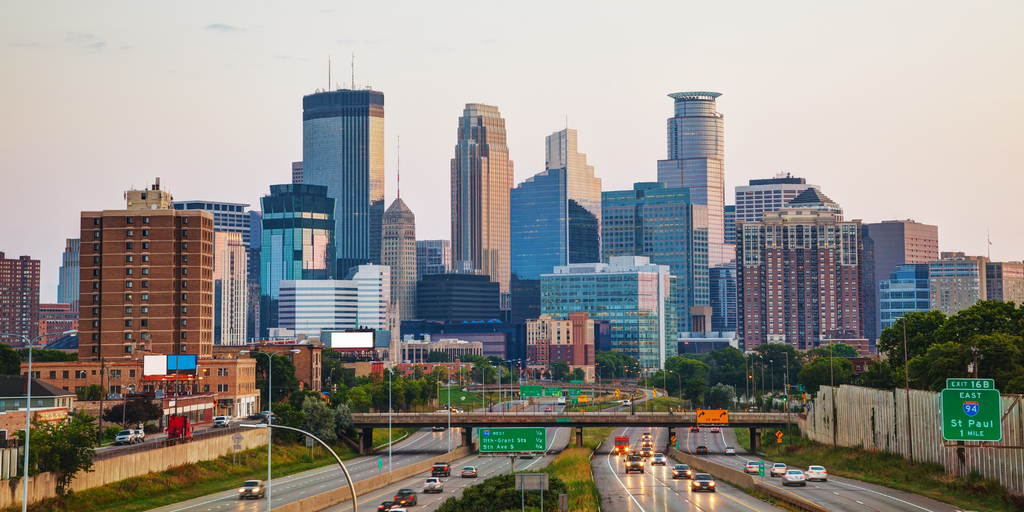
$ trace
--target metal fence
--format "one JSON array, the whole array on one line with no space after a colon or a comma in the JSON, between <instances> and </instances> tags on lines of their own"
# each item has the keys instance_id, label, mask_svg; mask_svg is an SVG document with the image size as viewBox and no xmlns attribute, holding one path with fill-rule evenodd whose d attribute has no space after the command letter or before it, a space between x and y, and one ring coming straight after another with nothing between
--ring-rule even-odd
<instances>
[{"instance_id":1,"label":"metal fence","mask_svg":"<svg viewBox=\"0 0 1024 512\"><path fill-rule=\"evenodd\" d=\"M1019 492L1024 491L1024 402L1017 403L1021 395L1001 395L1002 442L966 442L962 444L942 440L941 395L935 392L915 390L909 391L909 423L907 391L900 389L891 391L844 385L834 390L826 385L818 391L811 404L811 410L807 416L805 434L815 442L897 453L908 459L912 451L914 461L938 462L951 474L966 474L975 470L983 476L998 481L1007 488ZM833 413L837 417L833 426ZM835 407L833 412L833 394Z\"/></svg>"},{"instance_id":2,"label":"metal fence","mask_svg":"<svg viewBox=\"0 0 1024 512\"><path fill-rule=\"evenodd\" d=\"M152 441L99 451L93 459L95 461L109 459L131 454L140 453L167 447L183 442L179 440L162 439L158 441ZM203 440L238 433L246 430L244 427L233 427L210 429L193 434L193 440Z\"/></svg>"}]
</instances>

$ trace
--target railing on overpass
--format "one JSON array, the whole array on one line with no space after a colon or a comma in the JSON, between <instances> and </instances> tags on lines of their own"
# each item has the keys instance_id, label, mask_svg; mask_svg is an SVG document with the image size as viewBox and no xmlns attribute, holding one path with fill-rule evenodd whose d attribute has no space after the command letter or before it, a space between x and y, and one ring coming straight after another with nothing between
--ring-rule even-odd
<instances>
[{"instance_id":1,"label":"railing on overpass","mask_svg":"<svg viewBox=\"0 0 1024 512\"><path fill-rule=\"evenodd\" d=\"M188 441L183 441L175 439L160 439L162 440L151 441L130 445L108 449L97 452L93 460L96 461L120 457L126 455L145 452L166 447ZM193 441L213 438L242 432L250 429L239 427L222 428L210 429L193 434Z\"/></svg>"},{"instance_id":2,"label":"railing on overpass","mask_svg":"<svg viewBox=\"0 0 1024 512\"><path fill-rule=\"evenodd\" d=\"M681 412L646 412L638 410L632 412L627 411L611 412L518 412L494 413L485 411L452 414L426 413L398 413L390 415L386 413L353 413L353 425L357 428L372 428L387 427L389 423L394 427L414 427L443 426L450 424L454 427L468 428L524 425L553 427L564 426L620 426L643 425L686 426L697 425L697 411ZM795 414L771 413L730 412L727 425L746 428L764 427L796 423L798 418Z\"/></svg>"},{"instance_id":3,"label":"railing on overpass","mask_svg":"<svg viewBox=\"0 0 1024 512\"><path fill-rule=\"evenodd\" d=\"M466 384L461 386L472 392L479 392L482 388L488 392L498 392L499 390L508 392L510 388L518 390L521 385L526 386L541 386L547 388L578 389L599 391L609 393L619 390L623 393L632 393L636 391L637 387L635 383L627 383L617 384L613 383L605 384L566 383L548 382L540 382L533 384L522 384L516 383L499 385L497 384L488 384L482 387L480 384Z\"/></svg>"}]
</instances>

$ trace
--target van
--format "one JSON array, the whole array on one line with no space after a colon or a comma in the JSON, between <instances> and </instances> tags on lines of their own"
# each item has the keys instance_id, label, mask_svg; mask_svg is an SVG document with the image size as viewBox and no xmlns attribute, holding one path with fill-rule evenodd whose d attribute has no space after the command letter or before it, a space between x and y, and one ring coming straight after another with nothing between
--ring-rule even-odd
<instances>
[{"instance_id":1,"label":"van","mask_svg":"<svg viewBox=\"0 0 1024 512\"><path fill-rule=\"evenodd\" d=\"M566 403L566 398L564 397L558 397L557 400L557 404L560 405L565 405Z\"/></svg>"}]
</instances>

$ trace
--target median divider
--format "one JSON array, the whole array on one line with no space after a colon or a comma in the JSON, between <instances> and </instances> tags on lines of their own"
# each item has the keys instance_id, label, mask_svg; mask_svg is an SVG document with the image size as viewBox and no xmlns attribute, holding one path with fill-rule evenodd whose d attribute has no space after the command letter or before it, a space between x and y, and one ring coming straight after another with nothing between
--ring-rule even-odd
<instances>
[{"instance_id":1,"label":"median divider","mask_svg":"<svg viewBox=\"0 0 1024 512\"><path fill-rule=\"evenodd\" d=\"M672 447L668 447L667 455L678 461L711 475L716 479L725 481L732 485L746 489L760 492L794 507L807 512L829 512L826 508L822 507L799 496L771 485L761 483L758 478L744 472L679 451Z\"/></svg>"},{"instance_id":2,"label":"median divider","mask_svg":"<svg viewBox=\"0 0 1024 512\"><path fill-rule=\"evenodd\" d=\"M357 481L355 485L358 496L362 496L429 470L437 460L451 462L468 456L476 451L476 445L467 447L461 447L445 454L439 455L438 458L411 464L390 472ZM341 487L287 504L273 507L275 511L284 512L316 512L342 503L351 499L351 492L348 485Z\"/></svg>"}]
</instances>

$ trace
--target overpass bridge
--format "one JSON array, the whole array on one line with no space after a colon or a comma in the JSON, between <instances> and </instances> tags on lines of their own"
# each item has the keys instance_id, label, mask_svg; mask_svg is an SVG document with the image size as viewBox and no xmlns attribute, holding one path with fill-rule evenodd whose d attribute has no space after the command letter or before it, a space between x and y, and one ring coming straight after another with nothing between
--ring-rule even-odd
<instances>
[{"instance_id":1,"label":"overpass bridge","mask_svg":"<svg viewBox=\"0 0 1024 512\"><path fill-rule=\"evenodd\" d=\"M462 429L463 444L468 447L472 440L472 429L478 428L521 427L575 427L577 446L582 446L583 428L604 427L663 427L668 429L670 437L675 436L676 428L688 428L692 426L708 427L715 426L750 429L752 442L756 445L757 429L783 426L797 423L798 416L794 414L747 412L729 412L727 424L697 423L697 411L679 413L630 411L612 412L499 412L448 413L353 413L353 426L361 431L361 451L372 450L372 432L374 428L387 428L390 424L392 428L449 426Z\"/></svg>"},{"instance_id":2,"label":"overpass bridge","mask_svg":"<svg viewBox=\"0 0 1024 512\"><path fill-rule=\"evenodd\" d=\"M608 394L613 393L617 390L625 394L636 394L638 389L635 383L631 384L595 384L573 383L538 383L536 384L521 384L524 386L542 386L545 388L560 388L564 390L573 389L580 389L584 391L595 391ZM468 392L478 392L482 391L491 392L508 392L510 389L515 392L519 392L520 384L516 383L508 384L503 385L489 384L482 386L479 384L470 384L463 386Z\"/></svg>"}]
</instances>

